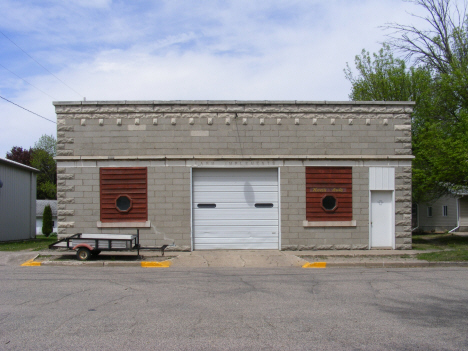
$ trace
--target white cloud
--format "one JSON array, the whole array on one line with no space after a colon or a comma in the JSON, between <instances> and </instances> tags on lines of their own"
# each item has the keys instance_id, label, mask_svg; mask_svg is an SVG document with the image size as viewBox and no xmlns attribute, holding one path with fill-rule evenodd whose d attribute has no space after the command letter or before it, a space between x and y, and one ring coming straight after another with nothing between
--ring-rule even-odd
<instances>
[{"instance_id":1,"label":"white cloud","mask_svg":"<svg viewBox=\"0 0 468 351\"><path fill-rule=\"evenodd\" d=\"M198 1L190 4L185 1L168 1L148 2L145 8L138 7L139 2L120 2L82 0L78 3L64 1L26 2L8 14L0 29L21 40L21 46L42 62L59 77L90 100L227 99L347 100L350 86L344 77L343 69L348 61L352 67L354 58L364 47L372 52L378 50L385 34L377 27L387 22L409 23L410 19L404 10L415 9L412 5L399 0L363 1L232 1L228 2ZM13 146L31 147L41 135L54 133L54 125L1 100L0 157ZM0 63L8 65L19 61L26 69L21 76L59 100L76 100L80 97L35 65L20 52L10 45L8 55L0 53ZM49 98L0 70L0 94L46 117L55 119L54 109ZM0 10L14 8L10 1L0 0Z\"/></svg>"}]
</instances>

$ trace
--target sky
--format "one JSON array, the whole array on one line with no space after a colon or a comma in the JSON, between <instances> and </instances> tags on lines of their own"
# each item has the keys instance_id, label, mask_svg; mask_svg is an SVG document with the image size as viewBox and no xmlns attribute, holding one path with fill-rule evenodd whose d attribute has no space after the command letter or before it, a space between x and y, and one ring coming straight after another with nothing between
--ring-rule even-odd
<instances>
[{"instance_id":1,"label":"sky","mask_svg":"<svg viewBox=\"0 0 468 351\"><path fill-rule=\"evenodd\" d=\"M354 58L364 49L377 53L386 37L382 25L389 22L415 24L417 20L410 13L420 14L421 10L410 3L399 0L240 0L224 1L134 0L130 1L96 0L0 0L0 158L15 146L30 148L44 134L56 136L56 125L4 100L8 100L53 121L57 121L52 101L153 100L319 100L338 101L349 100L350 85L343 72L348 62L353 69Z\"/></svg>"}]
</instances>

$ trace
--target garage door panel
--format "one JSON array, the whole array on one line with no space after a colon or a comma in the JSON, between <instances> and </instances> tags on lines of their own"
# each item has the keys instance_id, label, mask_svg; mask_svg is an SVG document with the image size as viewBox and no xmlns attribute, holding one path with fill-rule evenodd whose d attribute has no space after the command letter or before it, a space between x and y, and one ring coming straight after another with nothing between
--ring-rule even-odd
<instances>
[{"instance_id":1,"label":"garage door panel","mask_svg":"<svg viewBox=\"0 0 468 351\"><path fill-rule=\"evenodd\" d=\"M212 185L208 185L198 186L194 187L194 193L201 192L227 192L229 193L238 192L242 193L247 192L277 192L277 186L273 185L253 185L249 184L235 185L226 184Z\"/></svg>"},{"instance_id":2,"label":"garage door panel","mask_svg":"<svg viewBox=\"0 0 468 351\"><path fill-rule=\"evenodd\" d=\"M253 227L243 226L232 226L228 228L224 228L222 232L218 231L218 227L214 226L200 225L197 229L197 237L212 237L212 238L228 236L233 237L244 238L253 236L264 237L272 237L273 233L277 234L278 226L270 226L269 228L266 226Z\"/></svg>"},{"instance_id":3,"label":"garage door panel","mask_svg":"<svg viewBox=\"0 0 468 351\"><path fill-rule=\"evenodd\" d=\"M193 205L193 233L194 249L278 249L279 241L279 222L278 169L194 169L193 174ZM199 204L216 205L215 209L198 207ZM263 205L272 207L259 207Z\"/></svg>"},{"instance_id":4,"label":"garage door panel","mask_svg":"<svg viewBox=\"0 0 468 351\"><path fill-rule=\"evenodd\" d=\"M261 237L251 238L255 240L246 241L247 238L235 238L217 237L216 239L216 243L219 244L224 244L239 243L241 242L246 243L250 242L251 243L255 242L258 243L277 243L277 239L276 241L275 238ZM197 238L197 243L200 244L212 244L213 242L213 238Z\"/></svg>"},{"instance_id":5,"label":"garage door panel","mask_svg":"<svg viewBox=\"0 0 468 351\"><path fill-rule=\"evenodd\" d=\"M193 180L200 184L204 182L209 182L209 184L215 184L218 182L226 183L233 182L239 182L244 180L253 181L261 181L263 180L272 182L274 185L277 181L277 174L273 173L272 169L268 168L260 169L261 168L251 169L237 169L233 168L225 169L212 169L206 168L204 169L196 169L193 175Z\"/></svg>"},{"instance_id":6,"label":"garage door panel","mask_svg":"<svg viewBox=\"0 0 468 351\"><path fill-rule=\"evenodd\" d=\"M214 211L220 209L228 209L232 211L237 210L249 210L255 208L256 203L259 205L270 204L275 208L278 209L279 205L277 201L257 201L253 203L238 202L232 203L227 203L223 202L223 203L211 201L204 201L202 202L197 202L193 203L193 209L197 211L212 210ZM212 205L216 205L216 208L208 208L202 206L206 205ZM262 209L261 208L256 209Z\"/></svg>"},{"instance_id":7,"label":"garage door panel","mask_svg":"<svg viewBox=\"0 0 468 351\"><path fill-rule=\"evenodd\" d=\"M257 223L253 224L251 219L207 219L203 220L194 218L194 226L203 225L211 225L220 227L233 226L273 226L278 225L278 219L273 219L269 220L261 219L254 221ZM197 232L196 227L194 232Z\"/></svg>"},{"instance_id":8,"label":"garage door panel","mask_svg":"<svg viewBox=\"0 0 468 351\"><path fill-rule=\"evenodd\" d=\"M217 195L219 196L218 199L222 199L225 195L229 200L231 196L239 194L240 195L246 195L241 197L244 200L247 195L249 196L253 194L257 195L264 194L270 195L274 200L277 196L277 187L270 186L266 187L258 187L258 189L250 189L246 190L241 187L237 189L230 188L229 186L220 186L218 187L204 190L194 189L193 193L195 197L194 198L201 196Z\"/></svg>"},{"instance_id":9,"label":"garage door panel","mask_svg":"<svg viewBox=\"0 0 468 351\"><path fill-rule=\"evenodd\" d=\"M264 220L277 219L278 217L276 211L271 211L271 209L260 209L256 208L244 210L233 211L229 209L198 209L194 210L195 219L200 220L211 219L216 220L220 218L224 219L235 220L239 220L243 219L255 221L258 220ZM251 223L254 225L256 223Z\"/></svg>"},{"instance_id":10,"label":"garage door panel","mask_svg":"<svg viewBox=\"0 0 468 351\"><path fill-rule=\"evenodd\" d=\"M249 203L254 204L258 202L278 202L277 193L271 192L245 193L223 192L208 192L204 193L193 193L193 203L216 203L220 202L237 203Z\"/></svg>"},{"instance_id":11,"label":"garage door panel","mask_svg":"<svg viewBox=\"0 0 468 351\"><path fill-rule=\"evenodd\" d=\"M277 179L274 177L264 177L260 176L255 178L249 177L245 177L241 178L237 175L232 176L224 176L222 180L217 177L202 177L194 178L194 182L197 182L196 187L213 186L222 186L226 185L231 186L239 186L243 187L247 184L253 187L260 186L275 186L277 183Z\"/></svg>"},{"instance_id":12,"label":"garage door panel","mask_svg":"<svg viewBox=\"0 0 468 351\"><path fill-rule=\"evenodd\" d=\"M270 250L278 250L278 242L272 243L242 242L244 243L216 243L198 244L196 250L258 250L261 245L261 249Z\"/></svg>"}]
</instances>

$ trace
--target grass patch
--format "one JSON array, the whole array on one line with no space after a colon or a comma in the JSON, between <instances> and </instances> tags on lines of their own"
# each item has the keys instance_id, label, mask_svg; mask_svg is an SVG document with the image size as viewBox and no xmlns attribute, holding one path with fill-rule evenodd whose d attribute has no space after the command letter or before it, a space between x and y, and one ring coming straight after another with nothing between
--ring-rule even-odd
<instances>
[{"instance_id":1,"label":"grass patch","mask_svg":"<svg viewBox=\"0 0 468 351\"><path fill-rule=\"evenodd\" d=\"M428 253L422 253L417 255L417 258L421 260L434 261L468 261L468 250L464 249L457 249L459 250L444 251Z\"/></svg>"},{"instance_id":2,"label":"grass patch","mask_svg":"<svg viewBox=\"0 0 468 351\"><path fill-rule=\"evenodd\" d=\"M36 239L26 240L15 242L6 242L0 243L0 251L19 251L24 250L37 251L47 249L49 245L57 241L57 236L52 236L46 237L42 235L36 235Z\"/></svg>"},{"instance_id":3,"label":"grass patch","mask_svg":"<svg viewBox=\"0 0 468 351\"><path fill-rule=\"evenodd\" d=\"M427 235L413 235L413 249L418 250L439 250L439 252L427 253L422 253L417 255L418 259L430 261L468 261L468 236L459 236L455 234L431 234Z\"/></svg>"}]
</instances>

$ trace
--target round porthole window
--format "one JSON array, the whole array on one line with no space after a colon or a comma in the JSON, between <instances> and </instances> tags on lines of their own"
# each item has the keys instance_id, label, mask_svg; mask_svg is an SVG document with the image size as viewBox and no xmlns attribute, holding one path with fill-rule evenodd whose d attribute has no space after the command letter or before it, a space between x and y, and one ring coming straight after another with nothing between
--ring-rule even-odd
<instances>
[{"instance_id":1,"label":"round porthole window","mask_svg":"<svg viewBox=\"0 0 468 351\"><path fill-rule=\"evenodd\" d=\"M323 196L321 204L323 209L327 211L332 211L336 209L338 203L335 197L330 195Z\"/></svg>"},{"instance_id":2,"label":"round porthole window","mask_svg":"<svg viewBox=\"0 0 468 351\"><path fill-rule=\"evenodd\" d=\"M128 212L131 210L133 203L132 204L132 199L127 195L121 195L119 196L118 196L115 202L116 209L120 212Z\"/></svg>"}]
</instances>

